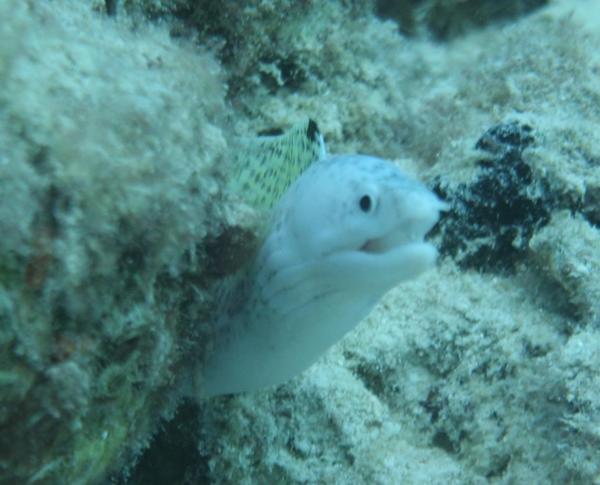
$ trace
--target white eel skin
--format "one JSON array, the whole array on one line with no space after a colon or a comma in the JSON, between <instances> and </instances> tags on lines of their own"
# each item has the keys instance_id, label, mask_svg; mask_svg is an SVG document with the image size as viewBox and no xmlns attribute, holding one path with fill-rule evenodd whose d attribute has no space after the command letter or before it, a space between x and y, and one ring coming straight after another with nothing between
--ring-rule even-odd
<instances>
[{"instance_id":1,"label":"white eel skin","mask_svg":"<svg viewBox=\"0 0 600 485\"><path fill-rule=\"evenodd\" d=\"M436 249L422 239L435 223L445 204L419 182L410 178L391 162L373 157L360 155L337 155L315 162L293 183L274 209L270 230L246 277L228 297L217 329L214 349L200 368L196 388L202 397L251 391L283 383L307 368L365 317L384 294L398 283L415 277L435 265Z\"/></svg>"}]
</instances>

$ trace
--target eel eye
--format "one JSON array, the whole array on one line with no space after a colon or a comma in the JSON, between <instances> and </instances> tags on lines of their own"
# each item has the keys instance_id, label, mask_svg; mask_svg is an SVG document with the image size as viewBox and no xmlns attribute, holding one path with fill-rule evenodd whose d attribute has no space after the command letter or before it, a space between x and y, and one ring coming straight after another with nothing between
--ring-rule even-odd
<instances>
[{"instance_id":1,"label":"eel eye","mask_svg":"<svg viewBox=\"0 0 600 485\"><path fill-rule=\"evenodd\" d=\"M360 208L363 212L367 213L371 210L372 206L372 200L370 196L368 195L364 195L360 198L359 203Z\"/></svg>"}]
</instances>

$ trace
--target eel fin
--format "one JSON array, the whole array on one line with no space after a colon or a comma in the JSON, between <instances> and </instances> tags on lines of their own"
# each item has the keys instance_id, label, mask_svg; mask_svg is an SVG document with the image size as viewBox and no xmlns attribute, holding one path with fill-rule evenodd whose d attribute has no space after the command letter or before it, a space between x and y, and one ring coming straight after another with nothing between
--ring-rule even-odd
<instances>
[{"instance_id":1,"label":"eel fin","mask_svg":"<svg viewBox=\"0 0 600 485\"><path fill-rule=\"evenodd\" d=\"M240 197L251 206L257 209L269 210L276 204L287 189L296 178L315 161L324 158L326 154L325 143L315 121L308 119L283 134L275 136L261 136L251 141L247 141L232 162L231 171L229 175L228 190Z\"/></svg>"}]
</instances>

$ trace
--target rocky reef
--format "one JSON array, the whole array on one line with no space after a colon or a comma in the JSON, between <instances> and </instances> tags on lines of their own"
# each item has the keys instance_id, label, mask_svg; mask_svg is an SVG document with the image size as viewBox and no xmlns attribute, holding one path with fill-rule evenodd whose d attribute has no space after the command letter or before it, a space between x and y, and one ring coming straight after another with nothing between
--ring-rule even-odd
<instances>
[{"instance_id":1,"label":"rocky reef","mask_svg":"<svg viewBox=\"0 0 600 485\"><path fill-rule=\"evenodd\" d=\"M174 383L184 355L202 338L202 325L212 302L207 287L216 273L208 270L215 241L233 240L240 224L234 221L230 206L220 192L220 167L227 145L225 91L218 62L208 52L174 44L164 30L150 27L134 34L129 26L116 24L83 2L34 2L6 1L0 7L0 15L4 20L0 32L0 343L2 358L0 369L0 483L97 483L107 472L128 464L147 444L160 418L170 415L175 408Z\"/></svg>"},{"instance_id":2,"label":"rocky reef","mask_svg":"<svg viewBox=\"0 0 600 485\"><path fill-rule=\"evenodd\" d=\"M186 484L195 483L596 483L600 472L600 142L597 135L600 106L599 7L585 0L497 2L440 0L303 2L248 0L241 2L134 0L44 2L5 0L0 8L0 130L0 483ZM421 178L449 202L450 209L430 236L441 252L439 268L390 292L366 321L300 377L276 389L197 402L180 399L179 381L207 350L214 314L212 285L239 268L256 241L251 210L226 191L227 163L237 147L236 139L291 125L308 116L317 120L332 152L361 152L391 158Z\"/></svg>"}]
</instances>

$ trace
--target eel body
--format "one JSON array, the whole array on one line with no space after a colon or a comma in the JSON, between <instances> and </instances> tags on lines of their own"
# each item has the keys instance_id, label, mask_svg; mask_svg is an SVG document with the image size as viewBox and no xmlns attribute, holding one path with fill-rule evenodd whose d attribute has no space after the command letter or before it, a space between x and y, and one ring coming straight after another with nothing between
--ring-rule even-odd
<instances>
[{"instance_id":1,"label":"eel body","mask_svg":"<svg viewBox=\"0 0 600 485\"><path fill-rule=\"evenodd\" d=\"M308 367L366 316L382 296L401 281L415 277L435 264L436 250L424 237L437 220L445 205L421 183L407 176L392 162L365 155L336 155L316 160L291 184L273 208L268 231L252 265L223 302L213 350L202 365L199 384L202 397L256 390L285 382Z\"/></svg>"}]
</instances>

